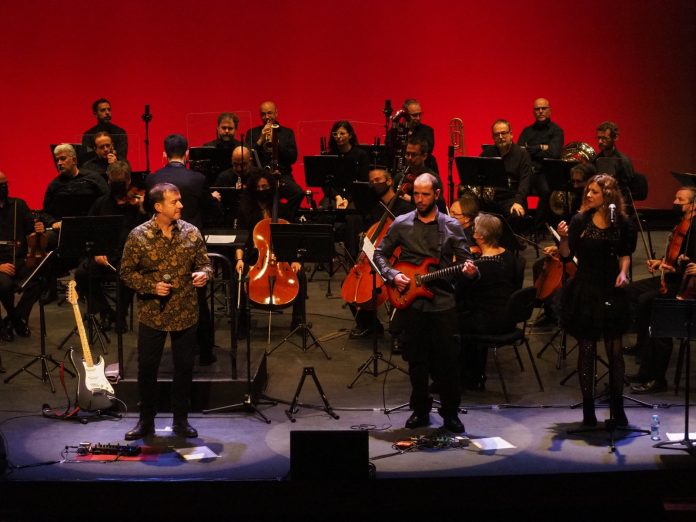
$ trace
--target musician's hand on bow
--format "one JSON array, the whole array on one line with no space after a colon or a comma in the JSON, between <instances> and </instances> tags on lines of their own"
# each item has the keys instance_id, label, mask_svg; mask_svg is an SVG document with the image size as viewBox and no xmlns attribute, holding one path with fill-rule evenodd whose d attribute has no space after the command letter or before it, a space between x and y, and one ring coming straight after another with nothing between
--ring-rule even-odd
<instances>
[{"instance_id":1,"label":"musician's hand on bow","mask_svg":"<svg viewBox=\"0 0 696 522\"><path fill-rule=\"evenodd\" d=\"M660 270L663 264L662 260L650 259L646 261L647 265L647 268L649 273L653 274L656 270Z\"/></svg>"},{"instance_id":2,"label":"musician's hand on bow","mask_svg":"<svg viewBox=\"0 0 696 522\"><path fill-rule=\"evenodd\" d=\"M101 256L94 256L94 262L98 264L104 266L108 266L109 262L107 256L103 255L99 255Z\"/></svg>"},{"instance_id":3,"label":"musician's hand on bow","mask_svg":"<svg viewBox=\"0 0 696 522\"><path fill-rule=\"evenodd\" d=\"M689 262L686 267L685 271L685 275L691 276L696 275L696 263L690 262Z\"/></svg>"},{"instance_id":4,"label":"musician's hand on bow","mask_svg":"<svg viewBox=\"0 0 696 522\"><path fill-rule=\"evenodd\" d=\"M629 284L630 280L628 276L625 272L621 271L616 278L615 287L619 288L620 287L625 286Z\"/></svg>"},{"instance_id":5,"label":"musician's hand on bow","mask_svg":"<svg viewBox=\"0 0 696 522\"><path fill-rule=\"evenodd\" d=\"M301 270L301 264L298 262L292 262L290 266L292 271L296 274Z\"/></svg>"},{"instance_id":6,"label":"musician's hand on bow","mask_svg":"<svg viewBox=\"0 0 696 522\"><path fill-rule=\"evenodd\" d=\"M15 266L11 263L7 262L9 263L4 263L0 264L0 272L12 277L15 275Z\"/></svg>"},{"instance_id":7,"label":"musician's hand on bow","mask_svg":"<svg viewBox=\"0 0 696 522\"><path fill-rule=\"evenodd\" d=\"M522 217L525 215L525 211L524 207L520 204L519 203L515 203L511 206L510 210L510 214L512 215L514 214L520 217Z\"/></svg>"},{"instance_id":8,"label":"musician's hand on bow","mask_svg":"<svg viewBox=\"0 0 696 522\"><path fill-rule=\"evenodd\" d=\"M211 194L213 198L220 202L222 199L222 197L219 191L215 190L217 191L212 191Z\"/></svg>"},{"instance_id":9,"label":"musician's hand on bow","mask_svg":"<svg viewBox=\"0 0 696 522\"><path fill-rule=\"evenodd\" d=\"M467 278L471 279L477 276L479 272L477 267L471 260L467 260L463 265L462 272Z\"/></svg>"},{"instance_id":10,"label":"musician's hand on bow","mask_svg":"<svg viewBox=\"0 0 696 522\"><path fill-rule=\"evenodd\" d=\"M410 283L410 278L402 273L398 273L394 278L393 282L397 289L401 292L405 291Z\"/></svg>"},{"instance_id":11,"label":"musician's hand on bow","mask_svg":"<svg viewBox=\"0 0 696 522\"><path fill-rule=\"evenodd\" d=\"M336 195L335 199L335 203L336 209L346 209L348 206L349 201L341 196L340 195Z\"/></svg>"},{"instance_id":12,"label":"musician's hand on bow","mask_svg":"<svg viewBox=\"0 0 696 522\"><path fill-rule=\"evenodd\" d=\"M565 221L561 221L556 228L557 232L561 238L561 239L569 237L568 236L568 225Z\"/></svg>"},{"instance_id":13,"label":"musician's hand on bow","mask_svg":"<svg viewBox=\"0 0 696 522\"><path fill-rule=\"evenodd\" d=\"M543 251L544 255L549 256L550 256L554 255L558 253L558 247L554 245L550 246L544 247Z\"/></svg>"},{"instance_id":14,"label":"musician's hand on bow","mask_svg":"<svg viewBox=\"0 0 696 522\"><path fill-rule=\"evenodd\" d=\"M243 272L244 268L244 263L243 259L240 259L236 261L235 271L241 276Z\"/></svg>"}]
</instances>

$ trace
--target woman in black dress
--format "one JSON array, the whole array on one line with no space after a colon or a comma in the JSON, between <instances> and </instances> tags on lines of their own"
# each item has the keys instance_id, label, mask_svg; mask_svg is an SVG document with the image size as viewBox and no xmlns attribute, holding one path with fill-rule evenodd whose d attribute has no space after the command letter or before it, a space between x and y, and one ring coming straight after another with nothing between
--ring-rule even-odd
<instances>
[{"instance_id":1,"label":"woman in black dress","mask_svg":"<svg viewBox=\"0 0 696 522\"><path fill-rule=\"evenodd\" d=\"M628 302L625 287L629 281L628 273L634 233L624 210L623 198L617 181L611 175L599 174L588 181L581 210L572 219L569 226L564 222L559 223L558 232L561 237L559 251L564 260L576 257L578 262L577 274L569 283L562 298L561 322L566 331L578 340L578 372L583 400L583 425L594 426L597 422L594 409L594 384L596 349L597 341L603 338L609 362L610 374L610 405L612 417L618 426L626 426L628 422L623 406L624 364L622 348L622 336L629 324Z\"/></svg>"}]
</instances>

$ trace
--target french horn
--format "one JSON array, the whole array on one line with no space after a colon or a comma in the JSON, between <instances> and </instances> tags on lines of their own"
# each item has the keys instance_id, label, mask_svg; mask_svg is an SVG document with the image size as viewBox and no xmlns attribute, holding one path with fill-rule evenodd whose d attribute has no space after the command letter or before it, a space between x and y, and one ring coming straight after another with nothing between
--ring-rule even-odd
<instances>
[{"instance_id":1,"label":"french horn","mask_svg":"<svg viewBox=\"0 0 696 522\"><path fill-rule=\"evenodd\" d=\"M583 142L570 142L563 147L561 155L561 160L566 161L571 161L583 163L593 163L596 157L596 153L593 147L587 143Z\"/></svg>"}]
</instances>

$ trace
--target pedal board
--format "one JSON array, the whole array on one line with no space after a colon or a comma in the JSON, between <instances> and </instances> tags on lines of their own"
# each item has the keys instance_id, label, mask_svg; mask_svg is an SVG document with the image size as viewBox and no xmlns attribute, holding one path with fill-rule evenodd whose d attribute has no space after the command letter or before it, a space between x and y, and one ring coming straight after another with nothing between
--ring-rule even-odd
<instances>
[{"instance_id":1,"label":"pedal board","mask_svg":"<svg viewBox=\"0 0 696 522\"><path fill-rule=\"evenodd\" d=\"M139 455L141 452L141 447L135 445L115 444L104 444L80 443L77 451L78 455L85 455L89 454L100 455L116 455L133 457Z\"/></svg>"}]
</instances>

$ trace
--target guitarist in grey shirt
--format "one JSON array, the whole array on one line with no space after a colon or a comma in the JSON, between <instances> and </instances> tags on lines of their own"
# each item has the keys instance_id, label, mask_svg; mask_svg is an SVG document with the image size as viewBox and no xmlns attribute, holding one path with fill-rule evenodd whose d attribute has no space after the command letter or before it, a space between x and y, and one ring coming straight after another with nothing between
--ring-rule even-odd
<instances>
[{"instance_id":1,"label":"guitarist in grey shirt","mask_svg":"<svg viewBox=\"0 0 696 522\"><path fill-rule=\"evenodd\" d=\"M464 427L457 415L460 402L459 367L458 363L460 347L454 292L451 281L440 279L427 286L433 293L432 300L417 296L408 308L399 311L405 330L404 354L409 364L409 374L412 388L410 403L413 413L406 422L406 428L411 429L430 425L429 414L432 404L428 386L430 376L438 387L442 406L439 410L444 428L455 433L464 433ZM414 182L413 199L417 210L396 218L379 247L375 250L374 261L383 278L402 293L408 294L414 286L412 279L398 268L403 262L418 266L430 257L439 260L438 268L450 267L455 262L463 266L456 271L457 277L478 278L478 270L472 261L466 238L457 220L439 212L435 204L442 191L438 181L431 173L418 176ZM388 262L397 247L402 248L398 263L395 268Z\"/></svg>"}]
</instances>

